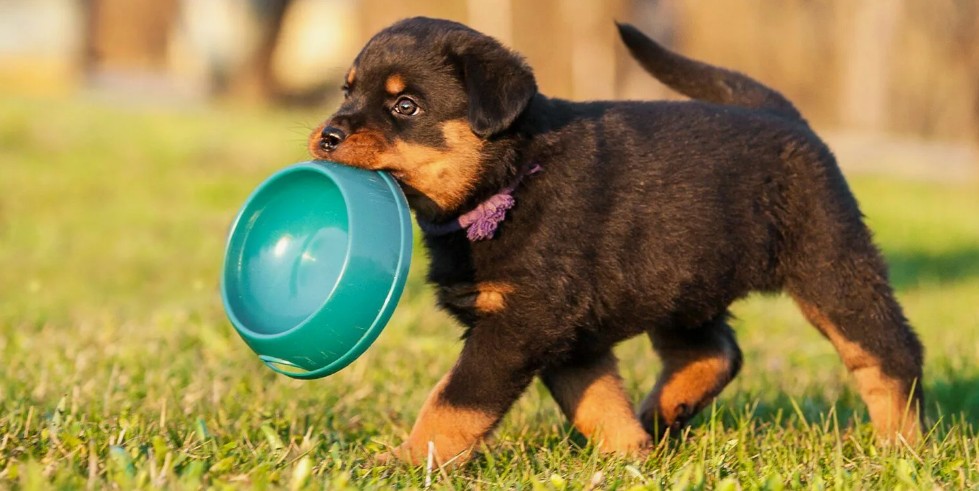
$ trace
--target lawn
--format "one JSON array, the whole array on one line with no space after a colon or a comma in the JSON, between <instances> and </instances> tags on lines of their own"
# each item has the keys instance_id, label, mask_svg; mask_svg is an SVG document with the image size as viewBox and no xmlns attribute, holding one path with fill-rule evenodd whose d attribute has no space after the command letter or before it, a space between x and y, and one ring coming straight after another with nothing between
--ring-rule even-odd
<instances>
[{"instance_id":1,"label":"lawn","mask_svg":"<svg viewBox=\"0 0 979 491\"><path fill-rule=\"evenodd\" d=\"M927 349L925 390L931 435L920 447L880 446L873 440L863 406L832 349L783 297L752 297L735 305L735 326L746 358L742 374L678 441L663 442L645 462L603 457L571 431L539 382L532 386L504 421L488 454L459 470L427 476L425 469L373 464L371 455L403 440L429 388L448 369L460 347L458 326L434 307L432 292L423 283L425 259L420 247L401 306L377 343L357 362L332 377L313 381L294 381L266 369L231 329L222 312L217 287L225 233L236 209L256 184L280 166L305 158L304 136L327 111L295 113L219 108L116 107L106 103L0 97L0 488L156 487L355 488L423 487L429 477L433 487L553 489L765 488L966 488L979 486L979 250L979 183L922 183L875 177L853 177L852 185L890 263L898 294ZM644 338L622 344L618 351L629 390L637 400L654 382L659 366Z\"/></svg>"}]
</instances>

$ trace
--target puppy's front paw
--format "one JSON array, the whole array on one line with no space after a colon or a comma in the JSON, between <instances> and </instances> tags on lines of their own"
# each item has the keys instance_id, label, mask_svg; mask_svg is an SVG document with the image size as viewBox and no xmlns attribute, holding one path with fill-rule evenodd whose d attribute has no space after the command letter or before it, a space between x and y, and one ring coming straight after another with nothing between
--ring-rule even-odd
<instances>
[{"instance_id":1,"label":"puppy's front paw","mask_svg":"<svg viewBox=\"0 0 979 491\"><path fill-rule=\"evenodd\" d=\"M652 438L642 430L641 434L618 435L614 438L603 438L598 445L598 449L603 453L616 455L625 458L644 460L649 455L652 445Z\"/></svg>"},{"instance_id":2,"label":"puppy's front paw","mask_svg":"<svg viewBox=\"0 0 979 491\"><path fill-rule=\"evenodd\" d=\"M385 465L392 465L401 462L414 465L420 464L422 461L415 461L410 458L411 453L407 450L407 444L403 444L376 455L374 458L377 463Z\"/></svg>"},{"instance_id":3,"label":"puppy's front paw","mask_svg":"<svg viewBox=\"0 0 979 491\"><path fill-rule=\"evenodd\" d=\"M473 448L460 452L448 453L440 452L434 442L423 445L412 445L407 442L375 456L375 461L381 464L388 465L400 462L410 465L427 465L430 458L433 466L457 466L469 460L473 453Z\"/></svg>"}]
</instances>

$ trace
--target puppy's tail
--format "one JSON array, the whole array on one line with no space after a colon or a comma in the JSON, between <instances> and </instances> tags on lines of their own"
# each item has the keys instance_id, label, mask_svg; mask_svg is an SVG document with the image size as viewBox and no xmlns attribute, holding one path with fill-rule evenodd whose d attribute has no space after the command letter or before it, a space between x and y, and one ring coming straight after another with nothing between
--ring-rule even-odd
<instances>
[{"instance_id":1,"label":"puppy's tail","mask_svg":"<svg viewBox=\"0 0 979 491\"><path fill-rule=\"evenodd\" d=\"M710 102L766 110L793 119L802 121L802 116L786 98L776 91L743 74L690 59L668 50L648 37L632 25L616 22L621 37L631 54L646 71L671 88L689 97Z\"/></svg>"}]
</instances>

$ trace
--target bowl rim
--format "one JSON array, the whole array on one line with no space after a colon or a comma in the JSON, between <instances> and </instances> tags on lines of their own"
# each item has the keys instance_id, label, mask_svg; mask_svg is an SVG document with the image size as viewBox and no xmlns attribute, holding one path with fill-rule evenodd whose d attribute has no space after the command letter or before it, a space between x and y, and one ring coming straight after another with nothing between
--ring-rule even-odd
<instances>
[{"instance_id":1,"label":"bowl rim","mask_svg":"<svg viewBox=\"0 0 979 491\"><path fill-rule=\"evenodd\" d=\"M359 358L374 342L386 326L398 304L406 284L412 258L413 238L411 214L404 194L397 182L387 172L377 172L381 177L395 197L396 206L399 212L400 238L400 252L397 267L389 289L370 325L363 333L358 341L339 358L322 367L299 374L281 370L266 363L270 368L279 373L298 379L313 379L328 376L344 368ZM322 309L318 309L314 315L318 315Z\"/></svg>"},{"instance_id":2,"label":"bowl rim","mask_svg":"<svg viewBox=\"0 0 979 491\"><path fill-rule=\"evenodd\" d=\"M342 165L327 161L311 160L294 164L278 171L264 181L251 193L242 206L229 229L225 247L225 257L222 264L221 285L221 294L227 316L239 334L258 341L280 339L303 328L319 315L337 291L336 286L342 282L347 272L352 252L353 231L348 229L347 246L342 266L330 294L302 320L285 330L274 333L261 333L250 328L237 317L229 297L227 274L232 242L247 210L255 198L275 182L286 176L303 171L312 171L327 179L337 187L345 204L349 202L349 190L344 187L342 179L338 179L332 171ZM371 324L356 343L343 355L327 365L302 374L288 373L269 366L275 371L296 378L316 378L333 373L346 366L363 353L377 337L391 315L396 305L390 305L399 298L406 282L412 247L411 217L406 200L399 186L387 173L377 172L395 198L401 229L401 244L397 268L390 288ZM353 223L349 206L345 206L348 224Z\"/></svg>"}]
</instances>

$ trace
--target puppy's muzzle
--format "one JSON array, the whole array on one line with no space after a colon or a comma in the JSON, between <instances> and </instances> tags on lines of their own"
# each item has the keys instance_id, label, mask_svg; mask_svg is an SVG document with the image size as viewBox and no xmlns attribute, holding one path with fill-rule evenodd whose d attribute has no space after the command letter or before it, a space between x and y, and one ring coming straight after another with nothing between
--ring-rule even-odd
<instances>
[{"instance_id":1,"label":"puppy's muzzle","mask_svg":"<svg viewBox=\"0 0 979 491\"><path fill-rule=\"evenodd\" d=\"M322 130L321 135L320 148L327 152L332 152L344 141L347 135L343 130L334 126L327 126Z\"/></svg>"}]
</instances>

